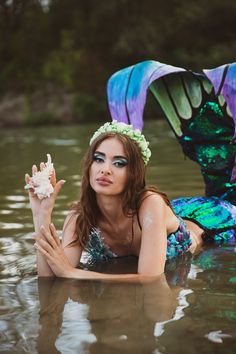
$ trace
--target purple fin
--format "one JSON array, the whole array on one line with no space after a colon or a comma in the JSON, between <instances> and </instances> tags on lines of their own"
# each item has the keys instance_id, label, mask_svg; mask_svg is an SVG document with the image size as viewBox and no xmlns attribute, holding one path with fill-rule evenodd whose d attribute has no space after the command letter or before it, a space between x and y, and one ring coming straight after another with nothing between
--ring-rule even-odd
<instances>
[{"instance_id":1,"label":"purple fin","mask_svg":"<svg viewBox=\"0 0 236 354\"><path fill-rule=\"evenodd\" d=\"M172 66L155 61L149 60L121 70L112 75L108 82L107 89L108 104L112 119L127 123L132 124L135 129L143 130L143 114L148 90L151 83L161 77L175 72L186 71L185 69Z\"/></svg>"}]
</instances>

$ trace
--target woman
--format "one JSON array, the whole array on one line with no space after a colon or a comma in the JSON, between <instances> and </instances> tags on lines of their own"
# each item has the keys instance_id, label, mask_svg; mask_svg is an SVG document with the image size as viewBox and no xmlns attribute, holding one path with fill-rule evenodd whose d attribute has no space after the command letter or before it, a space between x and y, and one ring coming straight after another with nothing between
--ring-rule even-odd
<instances>
[{"instance_id":1,"label":"woman","mask_svg":"<svg viewBox=\"0 0 236 354\"><path fill-rule=\"evenodd\" d=\"M164 194L159 192L154 187L145 187L145 167L151 154L144 136L137 130L133 130L132 126L114 121L104 125L96 131L90 142L90 146L84 160L84 171L81 188L82 192L80 200L69 213L64 223L62 240L61 244L55 228L51 221L51 215L57 195L65 181L56 182L54 173L51 179L54 190L50 197L39 200L32 189L29 193L36 234L37 264L39 276L52 276L82 279L133 280L159 276L164 272L166 259L175 257L190 251L192 252L203 245L202 236L205 230L203 225L198 224L191 220L183 220L180 216L176 215L170 203ZM94 261L123 256L133 255L138 257L138 269L137 274L113 275L78 269L78 267L83 249L86 249ZM32 169L33 175L38 170L34 165ZM26 174L26 183L30 182L30 176ZM45 164L41 164L39 169L43 170Z\"/></svg>"}]
</instances>

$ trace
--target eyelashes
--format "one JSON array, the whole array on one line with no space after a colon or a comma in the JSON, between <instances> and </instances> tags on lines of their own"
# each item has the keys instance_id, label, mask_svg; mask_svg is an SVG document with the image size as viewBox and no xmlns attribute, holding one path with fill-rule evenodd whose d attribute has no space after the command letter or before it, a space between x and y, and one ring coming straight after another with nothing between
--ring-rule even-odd
<instances>
[{"instance_id":1,"label":"eyelashes","mask_svg":"<svg viewBox=\"0 0 236 354\"><path fill-rule=\"evenodd\" d=\"M120 168L127 166L128 162L126 158L114 158L112 162L113 165ZM102 154L98 153L94 153L93 157L93 161L96 161L94 162L101 164L99 163L104 163L106 160L105 156Z\"/></svg>"},{"instance_id":2,"label":"eyelashes","mask_svg":"<svg viewBox=\"0 0 236 354\"><path fill-rule=\"evenodd\" d=\"M99 163L106 161L105 160L105 159L101 154L97 153L96 152L93 156L93 161L95 161Z\"/></svg>"},{"instance_id":3,"label":"eyelashes","mask_svg":"<svg viewBox=\"0 0 236 354\"><path fill-rule=\"evenodd\" d=\"M113 164L118 167L123 167L127 166L128 162L126 159L120 159L119 160L115 160L114 159Z\"/></svg>"}]
</instances>

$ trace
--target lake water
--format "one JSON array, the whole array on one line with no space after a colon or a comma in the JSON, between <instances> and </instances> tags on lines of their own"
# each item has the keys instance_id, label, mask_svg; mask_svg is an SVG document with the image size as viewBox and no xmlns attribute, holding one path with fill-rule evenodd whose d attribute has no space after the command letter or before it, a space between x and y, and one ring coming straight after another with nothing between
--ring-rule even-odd
<instances>
[{"instance_id":1,"label":"lake water","mask_svg":"<svg viewBox=\"0 0 236 354\"><path fill-rule=\"evenodd\" d=\"M0 320L0 353L39 353L52 354L57 353L102 354L125 353L133 354L146 353L174 353L188 354L215 353L236 354L236 245L217 247L209 247L193 259L189 257L169 264L165 275L159 280L152 283L118 283L54 279L37 279L35 268L35 253L33 249L32 222L27 196L24 190L24 174L30 171L31 165L45 160L47 152L52 155L58 177L67 181L60 194L54 212L53 222L61 229L69 204L78 198L80 184L80 161L87 147L89 137L99 124L13 129L1 129L0 138L1 171L0 192L0 247L1 251L0 302L1 307ZM153 122L149 121L145 127L145 133L151 144L152 158L149 166L147 179L149 184L154 184L167 193L170 198L192 195L200 195L204 193L202 181L198 168L195 164L184 158L180 148L166 123L162 121ZM117 273L136 271L137 260L130 257L97 266L97 270Z\"/></svg>"}]
</instances>

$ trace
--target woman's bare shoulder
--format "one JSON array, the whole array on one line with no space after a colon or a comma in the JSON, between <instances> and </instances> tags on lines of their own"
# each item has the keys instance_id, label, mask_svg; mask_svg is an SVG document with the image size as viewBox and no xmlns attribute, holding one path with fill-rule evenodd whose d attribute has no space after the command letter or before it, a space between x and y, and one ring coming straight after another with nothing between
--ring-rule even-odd
<instances>
[{"instance_id":1,"label":"woman's bare shoulder","mask_svg":"<svg viewBox=\"0 0 236 354\"><path fill-rule=\"evenodd\" d=\"M70 210L67 215L64 222L62 236L62 243L64 247L69 245L70 244L71 244L77 240L76 225L77 220L79 213L74 210Z\"/></svg>"},{"instance_id":2,"label":"woman's bare shoulder","mask_svg":"<svg viewBox=\"0 0 236 354\"><path fill-rule=\"evenodd\" d=\"M147 216L153 220L161 219L165 219L167 214L168 207L165 201L161 195L160 194L147 191L143 199L139 209L139 214L140 220L141 222L147 218Z\"/></svg>"},{"instance_id":3,"label":"woman's bare shoulder","mask_svg":"<svg viewBox=\"0 0 236 354\"><path fill-rule=\"evenodd\" d=\"M162 207L167 206L167 205L161 194L160 194L157 192L150 191L146 191L143 196L141 204L141 207L147 207L151 205L164 206Z\"/></svg>"},{"instance_id":4,"label":"woman's bare shoulder","mask_svg":"<svg viewBox=\"0 0 236 354\"><path fill-rule=\"evenodd\" d=\"M79 213L75 210L69 210L65 219L63 227L63 231L65 234L65 231L70 233L74 233L76 228L76 224Z\"/></svg>"}]
</instances>

